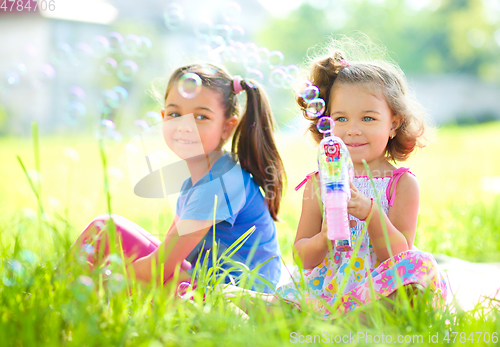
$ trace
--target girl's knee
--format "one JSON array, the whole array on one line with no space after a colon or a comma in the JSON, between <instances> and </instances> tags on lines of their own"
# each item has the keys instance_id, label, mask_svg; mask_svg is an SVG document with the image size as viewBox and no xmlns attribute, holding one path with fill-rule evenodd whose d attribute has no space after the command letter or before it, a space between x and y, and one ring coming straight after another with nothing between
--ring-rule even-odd
<instances>
[{"instance_id":1,"label":"girl's knee","mask_svg":"<svg viewBox=\"0 0 500 347\"><path fill-rule=\"evenodd\" d=\"M83 231L81 234L80 238L86 238L91 235L93 235L99 232L103 229L110 217L110 216L106 214L102 214L92 219L91 221Z\"/></svg>"},{"instance_id":2,"label":"girl's knee","mask_svg":"<svg viewBox=\"0 0 500 347\"><path fill-rule=\"evenodd\" d=\"M111 217L115 225L121 224L123 217L120 216L115 214L110 215L108 214L102 214L92 219L91 224L99 228L100 229L102 229Z\"/></svg>"},{"instance_id":3,"label":"girl's knee","mask_svg":"<svg viewBox=\"0 0 500 347\"><path fill-rule=\"evenodd\" d=\"M110 215L108 214L101 214L93 219L92 222L93 223L103 222L104 223L110 219ZM113 220L115 220L114 216L116 215L111 215L112 218L113 216Z\"/></svg>"}]
</instances>

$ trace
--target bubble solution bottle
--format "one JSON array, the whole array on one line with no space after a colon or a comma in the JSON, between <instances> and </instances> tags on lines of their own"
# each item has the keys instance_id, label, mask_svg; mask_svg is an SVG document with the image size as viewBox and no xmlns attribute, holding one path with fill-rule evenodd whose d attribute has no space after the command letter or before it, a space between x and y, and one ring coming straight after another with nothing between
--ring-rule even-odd
<instances>
[{"instance_id":1,"label":"bubble solution bottle","mask_svg":"<svg viewBox=\"0 0 500 347\"><path fill-rule=\"evenodd\" d=\"M347 148L343 141L339 137L333 136L327 136L319 143L318 158L318 164L320 177L321 195L323 201L327 228L327 237L331 240L335 240L335 250L340 251L348 251L352 250L352 246L347 208L347 203L351 196L350 189L350 182L353 178L354 172L352 161Z\"/></svg>"}]
</instances>

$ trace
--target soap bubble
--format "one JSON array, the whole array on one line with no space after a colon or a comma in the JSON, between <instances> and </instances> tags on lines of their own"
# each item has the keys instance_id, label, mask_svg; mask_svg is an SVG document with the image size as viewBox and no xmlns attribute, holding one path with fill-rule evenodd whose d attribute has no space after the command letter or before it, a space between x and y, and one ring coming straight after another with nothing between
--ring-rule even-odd
<instances>
[{"instance_id":1,"label":"soap bubble","mask_svg":"<svg viewBox=\"0 0 500 347\"><path fill-rule=\"evenodd\" d=\"M167 7L167 8L163 15L164 17L164 22L166 27L171 30L178 30L184 20L184 15L182 7L179 4L175 3L170 3Z\"/></svg>"},{"instance_id":2,"label":"soap bubble","mask_svg":"<svg viewBox=\"0 0 500 347\"><path fill-rule=\"evenodd\" d=\"M71 86L69 92L69 100L72 101L80 101L85 99L86 98L86 94L83 88L82 88L78 86Z\"/></svg>"},{"instance_id":3,"label":"soap bubble","mask_svg":"<svg viewBox=\"0 0 500 347\"><path fill-rule=\"evenodd\" d=\"M136 120L135 120L133 124L133 131L132 136L139 135L150 128L149 124L144 120L140 119Z\"/></svg>"},{"instance_id":4,"label":"soap bubble","mask_svg":"<svg viewBox=\"0 0 500 347\"><path fill-rule=\"evenodd\" d=\"M214 31L214 35L212 36L212 40L213 40L218 36L224 39L224 44L230 40L231 32L232 30L230 26L225 24L217 24L219 25L215 25L213 31ZM220 41L221 40L217 41L220 42Z\"/></svg>"},{"instance_id":5,"label":"soap bubble","mask_svg":"<svg viewBox=\"0 0 500 347\"><path fill-rule=\"evenodd\" d=\"M138 53L143 43L143 42L139 36L134 34L130 34L125 37L123 44L122 42L122 44L121 48L124 54L131 56L139 55L138 54Z\"/></svg>"},{"instance_id":6,"label":"soap bubble","mask_svg":"<svg viewBox=\"0 0 500 347\"><path fill-rule=\"evenodd\" d=\"M78 151L73 148L69 147L65 147L63 151L63 155L67 157L73 162L78 162L80 158Z\"/></svg>"},{"instance_id":7,"label":"soap bubble","mask_svg":"<svg viewBox=\"0 0 500 347\"><path fill-rule=\"evenodd\" d=\"M276 50L269 53L269 66L271 69L282 64L284 60L284 56L282 52Z\"/></svg>"},{"instance_id":8,"label":"soap bubble","mask_svg":"<svg viewBox=\"0 0 500 347\"><path fill-rule=\"evenodd\" d=\"M88 276L80 275L73 283L72 287L72 291L76 299L81 302L87 301L91 295L95 285L94 284L93 280L89 277Z\"/></svg>"},{"instance_id":9,"label":"soap bubble","mask_svg":"<svg viewBox=\"0 0 500 347\"><path fill-rule=\"evenodd\" d=\"M93 55L98 58L100 58L104 56L109 52L110 48L110 44L109 40L105 36L99 35L94 37L90 44L92 48L93 52Z\"/></svg>"},{"instance_id":10,"label":"soap bubble","mask_svg":"<svg viewBox=\"0 0 500 347\"><path fill-rule=\"evenodd\" d=\"M109 44L109 51L112 53L116 53L120 51L124 40L123 36L120 33L116 32L112 32L108 34Z\"/></svg>"},{"instance_id":11,"label":"soap bubble","mask_svg":"<svg viewBox=\"0 0 500 347\"><path fill-rule=\"evenodd\" d=\"M7 262L3 275L2 281L4 285L10 287L10 286L14 286L20 283L24 275L25 271L22 264L19 261L15 260L11 260Z\"/></svg>"},{"instance_id":12,"label":"soap bubble","mask_svg":"<svg viewBox=\"0 0 500 347\"><path fill-rule=\"evenodd\" d=\"M262 83L264 79L264 77L263 73L259 70L257 69L247 68L246 77L248 79L254 80L260 83Z\"/></svg>"},{"instance_id":13,"label":"soap bubble","mask_svg":"<svg viewBox=\"0 0 500 347\"><path fill-rule=\"evenodd\" d=\"M251 42L247 42L245 45L247 48L247 52L252 53L259 54L259 48L255 43Z\"/></svg>"},{"instance_id":14,"label":"soap bubble","mask_svg":"<svg viewBox=\"0 0 500 347\"><path fill-rule=\"evenodd\" d=\"M151 127L162 122L162 116L158 113L154 111L150 111L145 114L145 119Z\"/></svg>"},{"instance_id":15,"label":"soap bubble","mask_svg":"<svg viewBox=\"0 0 500 347\"><path fill-rule=\"evenodd\" d=\"M90 62L90 58L93 56L93 52L92 48L88 43L84 42L78 42L75 46L74 52L76 60L77 60L77 65L81 65L85 66L86 64Z\"/></svg>"},{"instance_id":16,"label":"soap bubble","mask_svg":"<svg viewBox=\"0 0 500 347\"><path fill-rule=\"evenodd\" d=\"M233 22L237 21L239 16L241 13L241 7L238 3L234 2L230 2L223 8L222 13L222 15L225 21L229 22Z\"/></svg>"},{"instance_id":17,"label":"soap bubble","mask_svg":"<svg viewBox=\"0 0 500 347\"><path fill-rule=\"evenodd\" d=\"M211 41L211 45L209 50L208 53L211 57L217 60L221 57L218 56L225 50L226 45L226 41L220 36L213 36ZM214 47L213 49L211 48Z\"/></svg>"},{"instance_id":18,"label":"soap bubble","mask_svg":"<svg viewBox=\"0 0 500 347\"><path fill-rule=\"evenodd\" d=\"M137 52L137 55L141 57L145 57L150 51L153 45L151 39L145 36L140 36L140 39L142 43L139 48Z\"/></svg>"},{"instance_id":19,"label":"soap bubble","mask_svg":"<svg viewBox=\"0 0 500 347\"><path fill-rule=\"evenodd\" d=\"M116 70L118 66L118 64L114 58L108 57L104 60L104 61L100 68L101 73L105 74L106 75L113 75Z\"/></svg>"},{"instance_id":20,"label":"soap bubble","mask_svg":"<svg viewBox=\"0 0 500 347\"><path fill-rule=\"evenodd\" d=\"M82 251L87 254L90 255L95 254L95 248L94 246L90 244L84 243L82 246Z\"/></svg>"},{"instance_id":21,"label":"soap bubble","mask_svg":"<svg viewBox=\"0 0 500 347\"><path fill-rule=\"evenodd\" d=\"M247 46L241 42L233 42L232 47L234 47L236 51L237 56L237 60L242 62L245 63L247 59Z\"/></svg>"},{"instance_id":22,"label":"soap bubble","mask_svg":"<svg viewBox=\"0 0 500 347\"><path fill-rule=\"evenodd\" d=\"M196 37L201 38L208 38L212 36L212 31L214 26L213 22L209 19L205 19L195 25L193 30Z\"/></svg>"},{"instance_id":23,"label":"soap bubble","mask_svg":"<svg viewBox=\"0 0 500 347\"><path fill-rule=\"evenodd\" d=\"M118 293L125 289L126 285L126 280L124 276L122 274L118 273L112 273L107 280L107 286L111 291L113 293Z\"/></svg>"},{"instance_id":24,"label":"soap bubble","mask_svg":"<svg viewBox=\"0 0 500 347\"><path fill-rule=\"evenodd\" d=\"M239 25L232 25L229 37L230 40L237 41L242 41L245 35L245 30Z\"/></svg>"},{"instance_id":25,"label":"soap bubble","mask_svg":"<svg viewBox=\"0 0 500 347\"><path fill-rule=\"evenodd\" d=\"M6 72L4 76L4 81L6 85L6 86L11 87L19 84L21 80L21 76L20 75L17 71L13 70L10 70Z\"/></svg>"},{"instance_id":26,"label":"soap bubble","mask_svg":"<svg viewBox=\"0 0 500 347\"><path fill-rule=\"evenodd\" d=\"M265 47L260 47L259 50L259 54L261 58L261 60L264 65L269 65L269 61L270 53L269 49L268 49Z\"/></svg>"},{"instance_id":27,"label":"soap bubble","mask_svg":"<svg viewBox=\"0 0 500 347\"><path fill-rule=\"evenodd\" d=\"M107 133L110 133L115 130L116 127L113 121L109 119L102 119L100 122L100 126L99 128L100 132L104 135Z\"/></svg>"},{"instance_id":28,"label":"soap bubble","mask_svg":"<svg viewBox=\"0 0 500 347\"><path fill-rule=\"evenodd\" d=\"M237 56L238 56L236 48L235 48L231 46L226 46L221 54L223 60L229 62L236 62L237 60Z\"/></svg>"},{"instance_id":29,"label":"soap bubble","mask_svg":"<svg viewBox=\"0 0 500 347\"><path fill-rule=\"evenodd\" d=\"M38 258L35 253L34 253L30 250L26 249L22 249L19 253L19 259L23 262L28 263L32 265L34 265L38 263Z\"/></svg>"},{"instance_id":30,"label":"soap bubble","mask_svg":"<svg viewBox=\"0 0 500 347\"><path fill-rule=\"evenodd\" d=\"M107 256L105 260L106 265L106 269L108 269L112 271L113 272L118 272L122 270L123 268L123 262L120 256L117 254L112 253Z\"/></svg>"},{"instance_id":31,"label":"soap bubble","mask_svg":"<svg viewBox=\"0 0 500 347\"><path fill-rule=\"evenodd\" d=\"M294 81L299 77L300 71L299 67L296 65L289 65L286 67L286 71L288 75L288 78Z\"/></svg>"},{"instance_id":32,"label":"soap bubble","mask_svg":"<svg viewBox=\"0 0 500 347\"><path fill-rule=\"evenodd\" d=\"M74 58L73 54L73 50L70 44L65 42L61 42L57 43L56 48L52 51L51 56L51 61L56 65L72 64Z\"/></svg>"},{"instance_id":33,"label":"soap bubble","mask_svg":"<svg viewBox=\"0 0 500 347\"><path fill-rule=\"evenodd\" d=\"M311 100L308 104L306 110L307 115L311 117L316 118L322 116L325 110L325 104L324 100L320 98L318 98Z\"/></svg>"},{"instance_id":34,"label":"soap bubble","mask_svg":"<svg viewBox=\"0 0 500 347\"><path fill-rule=\"evenodd\" d=\"M272 86L278 88L283 88L287 80L287 73L280 67L281 68L276 68L272 70L269 76L269 80Z\"/></svg>"},{"instance_id":35,"label":"soap bubble","mask_svg":"<svg viewBox=\"0 0 500 347\"><path fill-rule=\"evenodd\" d=\"M28 70L26 65L23 63L19 63L18 65L17 63L15 70L20 74L21 78L21 79L28 74Z\"/></svg>"},{"instance_id":36,"label":"soap bubble","mask_svg":"<svg viewBox=\"0 0 500 347\"><path fill-rule=\"evenodd\" d=\"M186 73L179 79L178 84L178 90L181 96L185 98L192 98L196 97L201 90L202 86L202 80L197 74L193 73Z\"/></svg>"},{"instance_id":37,"label":"soap bubble","mask_svg":"<svg viewBox=\"0 0 500 347\"><path fill-rule=\"evenodd\" d=\"M124 100L128 98L129 95L127 90L124 87L120 86L114 86L112 90L116 92L119 97L120 101L119 102L120 106Z\"/></svg>"},{"instance_id":38,"label":"soap bubble","mask_svg":"<svg viewBox=\"0 0 500 347\"><path fill-rule=\"evenodd\" d=\"M99 139L111 139L115 141L116 142L121 142L122 138L122 135L115 129L115 125L113 121L109 119L102 119L99 124L99 127L96 136Z\"/></svg>"},{"instance_id":39,"label":"soap bubble","mask_svg":"<svg viewBox=\"0 0 500 347\"><path fill-rule=\"evenodd\" d=\"M46 83L53 80L56 76L56 71L53 66L47 63L44 63L39 69L35 78L35 83L39 85Z\"/></svg>"},{"instance_id":40,"label":"soap bubble","mask_svg":"<svg viewBox=\"0 0 500 347\"><path fill-rule=\"evenodd\" d=\"M321 117L320 117L316 125L317 128L319 132L323 134L327 134L331 133L331 129L333 128L332 120L331 117L325 116Z\"/></svg>"},{"instance_id":41,"label":"soap bubble","mask_svg":"<svg viewBox=\"0 0 500 347\"><path fill-rule=\"evenodd\" d=\"M79 124L81 120L85 117L87 110L86 106L81 102L79 101L70 101L68 105L66 110L65 117L66 121L71 125L75 125Z\"/></svg>"},{"instance_id":42,"label":"soap bubble","mask_svg":"<svg viewBox=\"0 0 500 347\"><path fill-rule=\"evenodd\" d=\"M257 68L261 63L261 59L258 53L253 52L248 54L246 62L246 66L249 68Z\"/></svg>"},{"instance_id":43,"label":"soap bubble","mask_svg":"<svg viewBox=\"0 0 500 347\"><path fill-rule=\"evenodd\" d=\"M316 86L312 85L303 89L301 96L304 100L304 101L309 102L319 97L319 90Z\"/></svg>"},{"instance_id":44,"label":"soap bubble","mask_svg":"<svg viewBox=\"0 0 500 347\"><path fill-rule=\"evenodd\" d=\"M118 73L117 74L120 80L124 82L129 82L131 81L138 70L138 66L134 61L130 60L125 60L123 61L122 61L118 69Z\"/></svg>"},{"instance_id":45,"label":"soap bubble","mask_svg":"<svg viewBox=\"0 0 500 347\"><path fill-rule=\"evenodd\" d=\"M296 84L297 79L300 73L300 69L295 65L290 65L286 67L287 76L286 85L289 88L293 88Z\"/></svg>"},{"instance_id":46,"label":"soap bubble","mask_svg":"<svg viewBox=\"0 0 500 347\"><path fill-rule=\"evenodd\" d=\"M116 91L112 90L104 90L102 94L101 105L101 110L106 113L109 113L111 109L113 109L119 107L120 101L120 97Z\"/></svg>"},{"instance_id":47,"label":"soap bubble","mask_svg":"<svg viewBox=\"0 0 500 347\"><path fill-rule=\"evenodd\" d=\"M177 289L177 293L180 298L185 299L187 299L190 298L185 295L192 291L192 286L190 282L182 282L178 285Z\"/></svg>"}]
</instances>

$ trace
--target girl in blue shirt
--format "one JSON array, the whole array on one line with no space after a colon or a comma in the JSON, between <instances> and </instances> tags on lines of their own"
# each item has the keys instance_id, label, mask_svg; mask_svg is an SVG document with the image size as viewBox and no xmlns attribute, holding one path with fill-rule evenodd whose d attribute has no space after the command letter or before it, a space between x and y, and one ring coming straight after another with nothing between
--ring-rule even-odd
<instances>
[{"instance_id":1,"label":"girl in blue shirt","mask_svg":"<svg viewBox=\"0 0 500 347\"><path fill-rule=\"evenodd\" d=\"M181 266L179 281L191 280L191 264L195 264L199 257L202 263L207 249L212 248L214 231L219 256L248 230L255 225L255 230L231 259L244 264L251 270L265 263L256 271L268 283L258 280L253 283L253 289L266 292L273 291L280 278L280 253L275 224L280 204L285 176L283 163L278 153L273 135L274 126L272 114L265 94L258 84L242 79L238 76L232 77L222 68L210 64L185 66L174 71L168 83L165 94L165 107L161 111L163 119L163 135L167 145L180 158L186 161L191 177L184 182L177 203L175 216L163 243L134 223L118 215L111 215L115 224L125 256L132 261L131 266L137 278L146 282L152 281L152 264L163 264L163 279L172 278L176 267ZM75 243L81 249L90 249L86 244L91 237L100 231L109 215L103 215L94 219L85 229ZM246 107L241 117L236 95L245 91L247 98ZM188 77L195 85L195 92L187 93L180 84ZM95 245L101 252L108 253L109 237L105 236L106 247L101 247L99 238ZM232 136L232 153L222 151L222 146ZM238 279L241 272L233 271L225 279L226 283ZM91 264L96 261L93 250L88 258ZM235 266L224 262L221 267L227 270ZM211 251L208 266L212 267ZM196 85L196 81L201 82L201 87Z\"/></svg>"}]
</instances>

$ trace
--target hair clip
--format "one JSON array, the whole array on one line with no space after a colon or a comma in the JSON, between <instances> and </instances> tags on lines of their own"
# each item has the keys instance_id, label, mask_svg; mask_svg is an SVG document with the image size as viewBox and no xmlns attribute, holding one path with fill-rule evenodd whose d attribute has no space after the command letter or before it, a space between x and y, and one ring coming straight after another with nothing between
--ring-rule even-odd
<instances>
[{"instance_id":1,"label":"hair clip","mask_svg":"<svg viewBox=\"0 0 500 347\"><path fill-rule=\"evenodd\" d=\"M343 59L338 59L342 57L338 55L337 54L334 58L333 65L335 68L335 73L338 74L342 69L347 67L350 65L347 61Z\"/></svg>"},{"instance_id":2,"label":"hair clip","mask_svg":"<svg viewBox=\"0 0 500 347\"><path fill-rule=\"evenodd\" d=\"M340 62L339 63L343 65L343 67L346 67L350 65L348 62L343 59L338 61Z\"/></svg>"},{"instance_id":3,"label":"hair clip","mask_svg":"<svg viewBox=\"0 0 500 347\"><path fill-rule=\"evenodd\" d=\"M233 77L233 90L235 94L238 94L242 92L243 90L241 83L243 80L241 76L236 75L236 76Z\"/></svg>"}]
</instances>

